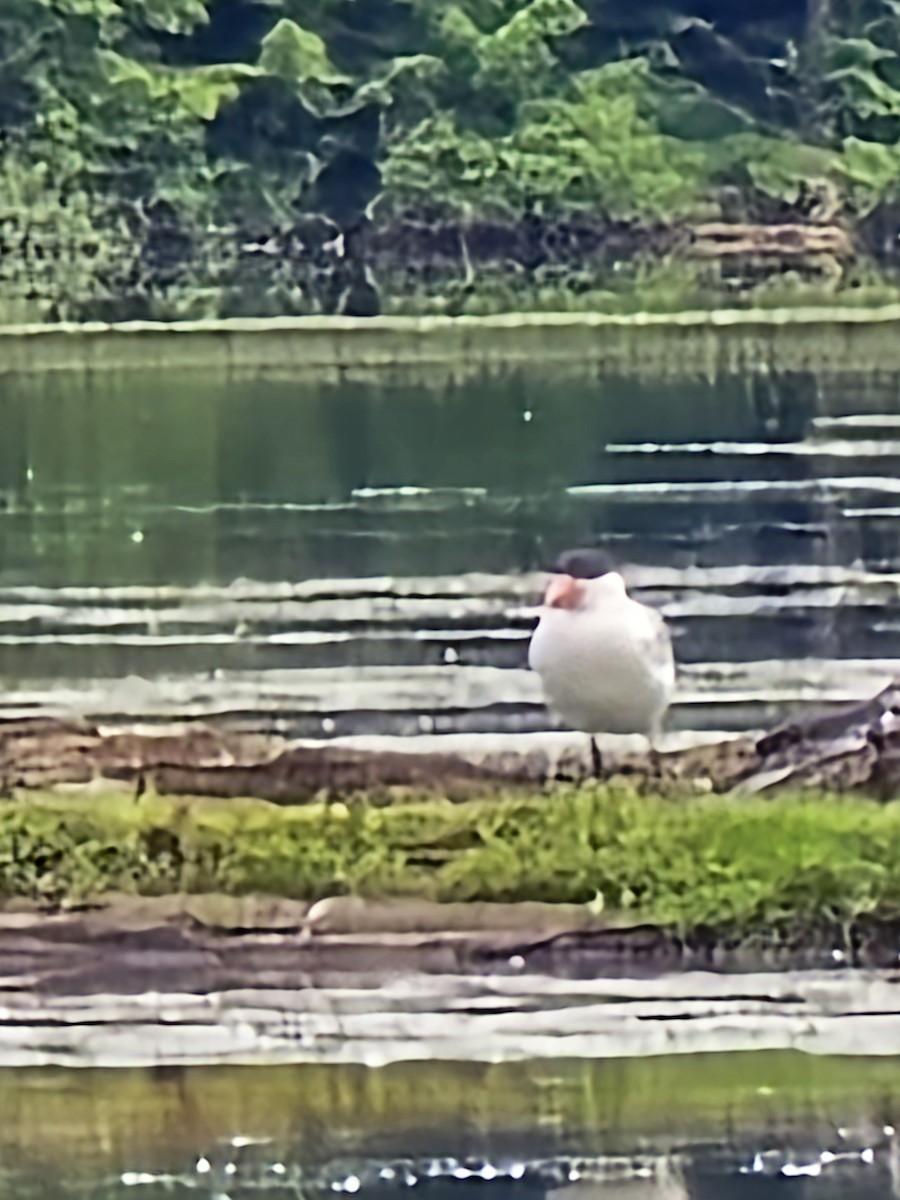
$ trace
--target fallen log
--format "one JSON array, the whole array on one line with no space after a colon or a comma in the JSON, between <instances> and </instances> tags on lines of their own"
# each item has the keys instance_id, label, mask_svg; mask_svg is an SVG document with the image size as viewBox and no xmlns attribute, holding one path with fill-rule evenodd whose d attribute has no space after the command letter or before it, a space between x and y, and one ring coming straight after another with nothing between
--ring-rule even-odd
<instances>
[{"instance_id":1,"label":"fallen log","mask_svg":"<svg viewBox=\"0 0 900 1200\"><path fill-rule=\"evenodd\" d=\"M761 258L790 260L812 258L823 255L839 258L849 258L854 250L848 232L838 225L782 224L738 224L711 222L693 228L688 252L691 256L705 258Z\"/></svg>"},{"instance_id":2,"label":"fallen log","mask_svg":"<svg viewBox=\"0 0 900 1200\"><path fill-rule=\"evenodd\" d=\"M576 736L564 751L521 737L522 747L476 755L434 749L436 738L423 747L416 738L391 740L391 749L353 746L340 741L304 742L190 720L160 731L104 728L90 723L42 717L0 721L0 788L2 794L67 786L125 785L139 798L147 789L168 796L256 797L284 804L301 804L320 797L382 790L444 795L454 800L482 796L510 786L538 786L560 779L577 781L589 775L589 755ZM866 793L887 800L900 793L900 685L894 682L870 699L821 713L792 717L763 733L670 751L653 758L639 752L605 754L613 768L640 789L750 795L784 788Z\"/></svg>"},{"instance_id":3,"label":"fallen log","mask_svg":"<svg viewBox=\"0 0 900 1200\"><path fill-rule=\"evenodd\" d=\"M771 790L776 787L839 791L864 791L886 800L894 797L900 787L900 685L892 683L871 699L824 713L789 719L756 740L757 767L735 785L734 794L752 794Z\"/></svg>"}]
</instances>

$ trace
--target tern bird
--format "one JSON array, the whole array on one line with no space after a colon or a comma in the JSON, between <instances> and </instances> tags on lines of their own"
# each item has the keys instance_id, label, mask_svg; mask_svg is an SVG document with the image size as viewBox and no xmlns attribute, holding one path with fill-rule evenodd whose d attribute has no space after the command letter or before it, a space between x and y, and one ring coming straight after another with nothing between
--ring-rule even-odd
<instances>
[{"instance_id":1,"label":"tern bird","mask_svg":"<svg viewBox=\"0 0 900 1200\"><path fill-rule=\"evenodd\" d=\"M670 634L659 612L628 597L624 580L603 552L596 550L568 551L558 559L544 596L540 618L529 645L528 664L540 676L546 705L571 728L590 734L593 770L597 776L602 773L602 759L594 736L601 733L646 735L655 757L654 740L672 698L675 682L675 666Z\"/></svg>"}]
</instances>

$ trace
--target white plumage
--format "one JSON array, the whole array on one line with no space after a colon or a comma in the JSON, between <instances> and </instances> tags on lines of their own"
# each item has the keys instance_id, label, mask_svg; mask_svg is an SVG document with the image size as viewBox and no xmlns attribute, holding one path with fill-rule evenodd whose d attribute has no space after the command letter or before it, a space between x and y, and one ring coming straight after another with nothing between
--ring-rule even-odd
<instances>
[{"instance_id":1,"label":"white plumage","mask_svg":"<svg viewBox=\"0 0 900 1200\"><path fill-rule=\"evenodd\" d=\"M652 740L671 701L675 683L675 665L670 636L660 613L629 598L622 575L611 571L591 580L557 574L548 587L539 622L529 646L529 665L540 676L547 706L572 728L587 733L643 734Z\"/></svg>"}]
</instances>

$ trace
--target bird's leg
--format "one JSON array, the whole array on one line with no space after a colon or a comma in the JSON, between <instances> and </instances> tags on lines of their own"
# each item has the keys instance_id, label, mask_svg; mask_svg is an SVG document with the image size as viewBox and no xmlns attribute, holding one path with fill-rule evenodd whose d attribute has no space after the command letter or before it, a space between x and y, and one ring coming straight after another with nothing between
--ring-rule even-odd
<instances>
[{"instance_id":1,"label":"bird's leg","mask_svg":"<svg viewBox=\"0 0 900 1200\"><path fill-rule=\"evenodd\" d=\"M603 776L603 766L602 755L595 738L592 735L590 742L592 774L595 779L601 779Z\"/></svg>"},{"instance_id":2,"label":"bird's leg","mask_svg":"<svg viewBox=\"0 0 900 1200\"><path fill-rule=\"evenodd\" d=\"M664 768L659 750L656 747L653 736L649 735L647 738L649 751L648 754L648 762L652 775L658 779L662 779L664 775Z\"/></svg>"}]
</instances>

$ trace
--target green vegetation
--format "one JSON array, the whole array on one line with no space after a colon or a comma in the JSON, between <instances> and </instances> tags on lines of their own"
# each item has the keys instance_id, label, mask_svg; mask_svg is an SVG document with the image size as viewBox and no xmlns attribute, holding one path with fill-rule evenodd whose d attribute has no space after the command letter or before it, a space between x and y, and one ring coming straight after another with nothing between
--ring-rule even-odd
<instances>
[{"instance_id":1,"label":"green vegetation","mask_svg":"<svg viewBox=\"0 0 900 1200\"><path fill-rule=\"evenodd\" d=\"M900 190L900 31L896 0L768 0L749 6L718 0L664 0L649 6L623 0L187 0L7 0L0 34L0 319L159 317L420 309L476 311L514 301L536 307L623 307L632 270L640 288L645 264L670 254L679 228L698 219L843 221L857 231L861 248L892 255ZM655 306L655 291L642 287L640 303ZM852 271L828 288L859 283ZM664 286L662 307L678 302Z\"/></svg>"},{"instance_id":2,"label":"green vegetation","mask_svg":"<svg viewBox=\"0 0 900 1200\"><path fill-rule=\"evenodd\" d=\"M284 808L255 800L227 801L122 796L25 796L0 808L0 894L59 903L115 889L152 895L176 891L260 892L309 899L337 893L457 900L574 902L687 931L703 927L745 935L848 934L856 918L900 919L900 807L857 798L816 797L736 800L721 797L671 799L638 795L627 789L585 787L456 803L440 799L392 800L370 797Z\"/></svg>"}]
</instances>

